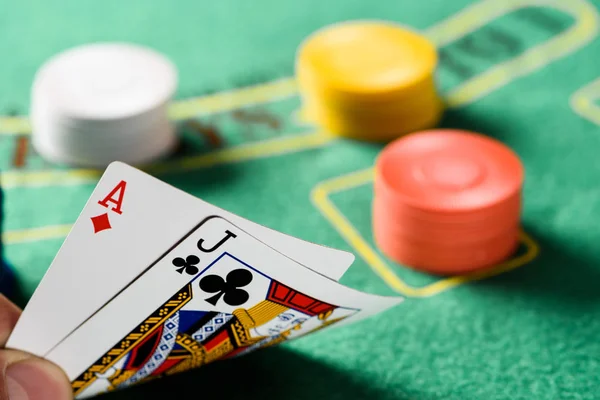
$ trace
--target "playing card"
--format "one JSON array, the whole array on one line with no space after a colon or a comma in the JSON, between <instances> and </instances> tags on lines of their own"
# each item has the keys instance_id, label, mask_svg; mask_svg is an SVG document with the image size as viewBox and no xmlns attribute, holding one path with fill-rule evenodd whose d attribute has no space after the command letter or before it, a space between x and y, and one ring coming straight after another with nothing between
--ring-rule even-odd
<instances>
[{"instance_id":1,"label":"playing card","mask_svg":"<svg viewBox=\"0 0 600 400\"><path fill-rule=\"evenodd\" d=\"M195 227L157 263L47 354L46 358L62 367L71 381L76 397L82 398L204 365L222 358L237 356L336 324L341 325L364 318L398 304L402 298L370 295L343 286L304 267L271 248L221 217L212 217Z\"/></svg>"},{"instance_id":2,"label":"playing card","mask_svg":"<svg viewBox=\"0 0 600 400\"><path fill-rule=\"evenodd\" d=\"M234 215L200 200L126 164L115 162L108 167L41 282L26 307L6 346L42 356L137 277L188 231L210 215L219 214L227 217L281 252L295 259L300 263L330 278L338 279L352 263L354 256L349 253L320 246L287 236Z\"/></svg>"}]
</instances>

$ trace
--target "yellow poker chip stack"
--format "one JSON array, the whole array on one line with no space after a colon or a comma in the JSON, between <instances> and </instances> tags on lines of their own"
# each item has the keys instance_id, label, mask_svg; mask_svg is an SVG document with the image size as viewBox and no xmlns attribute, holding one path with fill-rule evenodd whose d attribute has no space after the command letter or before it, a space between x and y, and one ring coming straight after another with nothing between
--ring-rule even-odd
<instances>
[{"instance_id":1,"label":"yellow poker chip stack","mask_svg":"<svg viewBox=\"0 0 600 400\"><path fill-rule=\"evenodd\" d=\"M299 48L296 60L296 74L303 103L304 117L320 125L332 134L358 139L374 141L388 141L410 132L435 126L442 116L443 106L434 81L434 75L438 60L436 48L426 37L395 24L386 22L352 21L327 27L309 36Z\"/></svg>"}]
</instances>

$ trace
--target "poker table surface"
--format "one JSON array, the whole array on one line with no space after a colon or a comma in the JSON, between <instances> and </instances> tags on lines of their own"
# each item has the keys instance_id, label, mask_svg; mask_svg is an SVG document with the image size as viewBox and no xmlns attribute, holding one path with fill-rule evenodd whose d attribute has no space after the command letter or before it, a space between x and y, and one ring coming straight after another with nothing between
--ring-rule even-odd
<instances>
[{"instance_id":1,"label":"poker table surface","mask_svg":"<svg viewBox=\"0 0 600 400\"><path fill-rule=\"evenodd\" d=\"M166 160L142 168L157 177L204 200L276 230L312 242L353 252L357 258L340 282L370 293L407 297L398 307L353 325L322 332L272 348L105 396L116 399L174 396L222 398L353 399L598 399L600 347L600 100L600 39L598 35L600 2L587 0L376 1L259 1L99 2L6 2L0 3L0 125L1 183L5 195L3 229L4 257L18 277L17 303L25 306L94 188L102 171L53 165L40 158L30 146L29 91L36 69L53 54L71 47L97 41L125 41L150 46L171 58L179 69L179 87L169 112L181 135L181 148ZM525 165L521 246L510 259L482 272L458 276L433 276L393 262L376 249L371 230L372 166L383 145L334 137L303 118L294 72L295 50L306 36L327 24L356 19L386 19L419 30L436 44L441 59L435 77L448 108L439 127L474 130L497 139L514 149Z\"/></svg>"}]
</instances>

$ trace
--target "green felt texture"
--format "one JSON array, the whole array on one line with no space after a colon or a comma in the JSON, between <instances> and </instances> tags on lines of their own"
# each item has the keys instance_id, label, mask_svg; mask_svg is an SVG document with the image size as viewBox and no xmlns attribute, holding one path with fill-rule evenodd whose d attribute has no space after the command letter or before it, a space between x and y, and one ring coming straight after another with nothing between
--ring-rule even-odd
<instances>
[{"instance_id":1,"label":"green felt texture","mask_svg":"<svg viewBox=\"0 0 600 400\"><path fill-rule=\"evenodd\" d=\"M274 348L105 396L114 399L141 399L150 396L268 399L598 399L600 346L600 204L599 177L600 119L578 115L569 103L572 95L599 77L600 41L597 37L600 2L565 0L557 3L583 9L577 17L547 6L526 7L505 15L501 12L472 31L446 42L448 31L439 33L441 60L437 76L440 89L452 105L440 126L470 129L498 138L516 151L526 167L522 226L540 248L537 257L519 268L489 278L452 287L424 296L410 296L397 308L351 326L323 332ZM170 56L180 69L180 84L176 97L181 100L293 76L295 49L308 34L330 23L360 18L393 20L425 31L470 8L485 3L488 11L500 9L502 4L531 4L524 1L415 1L309 0L289 2L271 0L167 1L0 1L0 115L28 114L30 84L37 68L51 55L72 46L100 40L127 41L148 45ZM322 214L310 195L318 184L371 167L381 146L346 140L325 140L310 145L310 141L282 153L158 173L160 179L251 220L306 240L354 252L358 257L341 282L371 293L393 295L395 290L374 271L370 258L364 257ZM22 295L17 301L23 306L48 267L72 224L95 186L95 179L48 181L33 173L66 170L43 161L30 149L23 166L13 165L16 144L28 136L6 131L0 117L0 168L6 193L4 231L7 258L17 271ZM185 121L178 122L185 147L170 161L211 154L226 149L313 134L317 128L298 122L296 112L302 103L295 93L243 108L256 122L243 121L236 109L206 116L200 112L191 119L214 127L225 144L216 150ZM425 288L445 278L416 272L386 259L374 247L370 225L371 183L365 182L328 195L330 201L399 279L414 288ZM542 44L560 37L585 19L582 31L565 45L570 50L557 56L556 48L545 48L536 58L539 65L527 71L528 63L505 64ZM501 84L482 83L487 89L475 97L476 87L465 86L492 69L506 64ZM65 226L42 237L31 234L43 227ZM584 97L587 112L593 109L593 91ZM256 120L257 115L268 115L275 124Z\"/></svg>"}]
</instances>

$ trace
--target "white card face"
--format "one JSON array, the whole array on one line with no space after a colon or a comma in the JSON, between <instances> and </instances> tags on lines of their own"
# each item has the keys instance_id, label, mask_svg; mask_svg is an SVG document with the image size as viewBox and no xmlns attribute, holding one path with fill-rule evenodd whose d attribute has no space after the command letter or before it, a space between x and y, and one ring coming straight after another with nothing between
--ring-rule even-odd
<instances>
[{"instance_id":1,"label":"white card face","mask_svg":"<svg viewBox=\"0 0 600 400\"><path fill-rule=\"evenodd\" d=\"M119 292L134 280L187 232L210 215L219 214L227 217L271 246L309 268L333 279L339 279L354 260L354 256L350 253L320 246L282 234L229 213L169 185L126 164L115 162L108 167L40 284L27 305L6 346L42 356Z\"/></svg>"},{"instance_id":2,"label":"white card face","mask_svg":"<svg viewBox=\"0 0 600 400\"><path fill-rule=\"evenodd\" d=\"M195 228L148 271L46 355L47 359L62 367L72 382L76 397L84 398L106 391L126 387L142 381L200 366L222 358L240 355L265 346L305 335L333 324L338 326L365 318L400 303L402 298L370 295L345 287L306 268L279 253L221 217L211 217Z\"/></svg>"}]
</instances>

